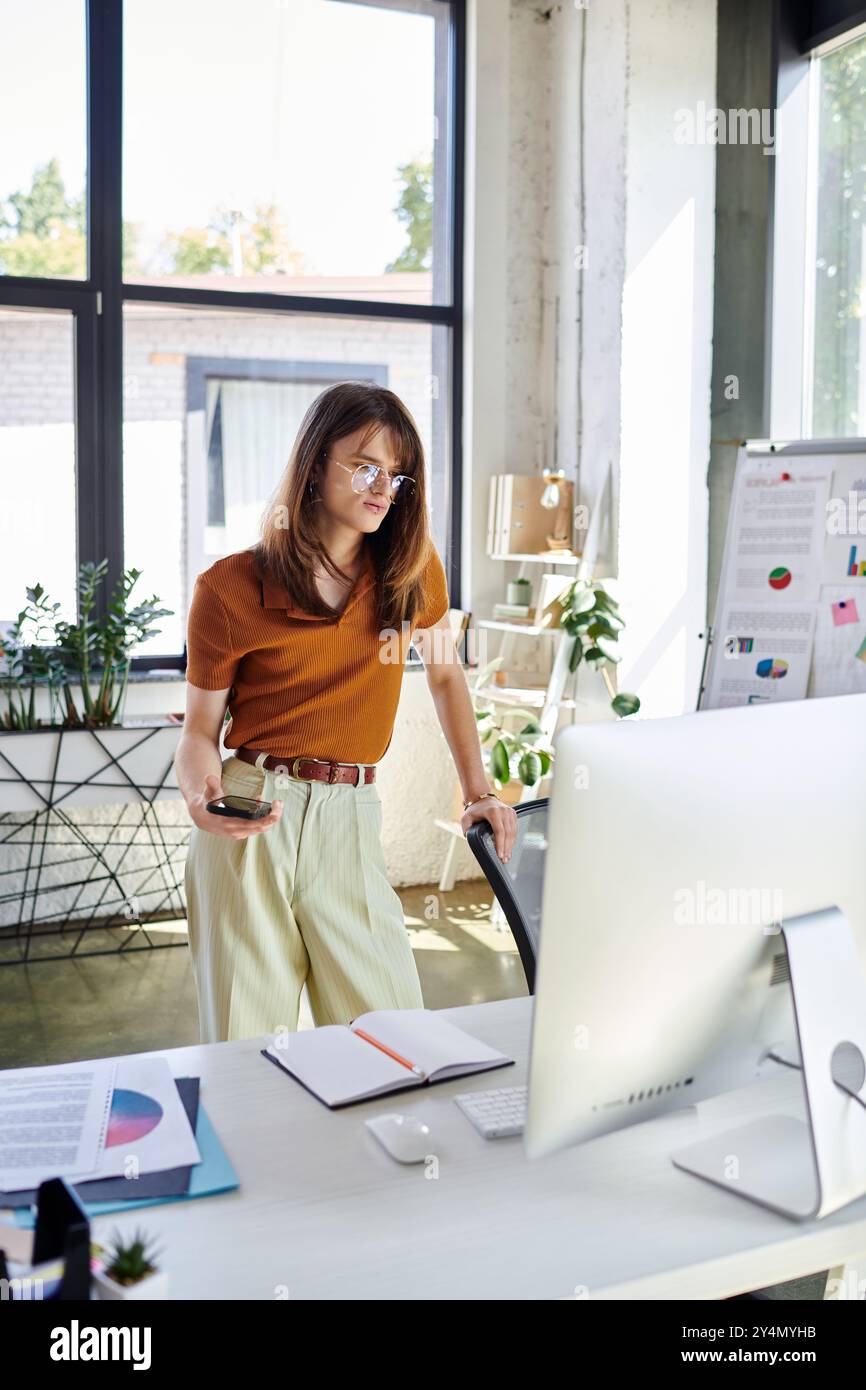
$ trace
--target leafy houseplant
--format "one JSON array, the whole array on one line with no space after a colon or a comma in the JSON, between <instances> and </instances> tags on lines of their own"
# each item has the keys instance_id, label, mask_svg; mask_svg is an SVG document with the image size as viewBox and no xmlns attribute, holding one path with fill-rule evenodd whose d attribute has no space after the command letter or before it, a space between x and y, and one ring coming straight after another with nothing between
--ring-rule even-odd
<instances>
[{"instance_id":1,"label":"leafy houseplant","mask_svg":"<svg viewBox=\"0 0 866 1390\"><path fill-rule=\"evenodd\" d=\"M619 606L600 581L574 580L545 611L546 619L564 628L574 640L569 657L569 670L574 673L582 662L599 671L605 682L613 711L621 718L638 712L640 701L636 695L615 691L607 666L621 659L616 644L624 623L619 613ZM484 668L474 682L473 697L480 740L487 753L488 767L498 786L507 787L515 776L523 786L535 786L551 769L555 752L532 711L518 707L504 708L500 713L496 702L484 699L483 690L492 672L503 663L498 657ZM508 720L522 721L515 727L509 726Z\"/></svg>"},{"instance_id":2,"label":"leafy houseplant","mask_svg":"<svg viewBox=\"0 0 866 1390\"><path fill-rule=\"evenodd\" d=\"M619 634L624 626L617 603L606 590L602 581L576 579L560 596L552 606L559 623L574 640L569 659L569 670L574 673L582 662L599 671L605 682L613 711L620 717L626 717L637 712L641 706L637 695L615 691L608 667L621 659L617 646Z\"/></svg>"},{"instance_id":3,"label":"leafy houseplant","mask_svg":"<svg viewBox=\"0 0 866 1390\"><path fill-rule=\"evenodd\" d=\"M115 1231L106 1249L103 1269L95 1275L98 1292L103 1299L152 1299L166 1296L168 1281L167 1272L157 1269L157 1249L142 1230L136 1229L128 1242Z\"/></svg>"},{"instance_id":4,"label":"leafy houseplant","mask_svg":"<svg viewBox=\"0 0 866 1390\"><path fill-rule=\"evenodd\" d=\"M0 717L3 728L14 730L44 728L103 728L115 725L121 714L126 692L133 647L160 631L153 624L173 611L160 607L157 595L130 607L130 595L142 572L133 568L124 571L114 590L104 619L96 620L93 615L99 588L107 574L107 560L81 563L78 575L78 621L72 624L59 617L60 603L50 603L41 584L27 590L27 603L0 642L5 668L0 683L7 704ZM36 717L36 690L47 685L50 703L50 716L47 723ZM71 686L80 684L82 709L78 710Z\"/></svg>"},{"instance_id":5,"label":"leafy houseplant","mask_svg":"<svg viewBox=\"0 0 866 1390\"><path fill-rule=\"evenodd\" d=\"M514 773L522 786L534 786L550 769L553 759L553 751L533 711L516 706L501 708L494 701L484 700L483 689L492 672L503 664L500 656L484 667L473 684L473 700L481 745L486 750L490 773L500 787L508 786ZM516 727L509 727L509 720L520 721Z\"/></svg>"}]
</instances>

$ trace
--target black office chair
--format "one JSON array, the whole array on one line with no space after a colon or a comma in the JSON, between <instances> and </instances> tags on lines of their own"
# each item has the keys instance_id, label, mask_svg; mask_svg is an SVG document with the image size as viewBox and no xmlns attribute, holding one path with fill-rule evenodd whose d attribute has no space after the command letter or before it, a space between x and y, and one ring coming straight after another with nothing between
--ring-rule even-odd
<instances>
[{"instance_id":1,"label":"black office chair","mask_svg":"<svg viewBox=\"0 0 866 1390\"><path fill-rule=\"evenodd\" d=\"M545 856L547 848L547 819L549 799L544 798L514 806L518 823L516 842L509 861L503 864L496 854L492 829L487 821L477 822L469 828L467 841L503 911L516 943L530 994L534 994L536 965L541 921L541 904Z\"/></svg>"}]
</instances>

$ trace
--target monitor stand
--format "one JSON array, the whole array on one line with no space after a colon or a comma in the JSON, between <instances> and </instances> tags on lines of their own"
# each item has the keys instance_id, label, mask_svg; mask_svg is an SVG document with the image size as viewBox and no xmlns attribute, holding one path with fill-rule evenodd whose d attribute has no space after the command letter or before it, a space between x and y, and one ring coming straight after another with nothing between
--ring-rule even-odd
<instances>
[{"instance_id":1,"label":"monitor stand","mask_svg":"<svg viewBox=\"0 0 866 1390\"><path fill-rule=\"evenodd\" d=\"M866 1100L866 981L853 934L845 917L836 907L786 920L781 926L787 951L804 1084L806 1121L785 1115L768 1116L684 1148L671 1156L674 1165L781 1214L801 1220L827 1215L866 1193L866 1108L838 1086L837 1081Z\"/></svg>"}]
</instances>

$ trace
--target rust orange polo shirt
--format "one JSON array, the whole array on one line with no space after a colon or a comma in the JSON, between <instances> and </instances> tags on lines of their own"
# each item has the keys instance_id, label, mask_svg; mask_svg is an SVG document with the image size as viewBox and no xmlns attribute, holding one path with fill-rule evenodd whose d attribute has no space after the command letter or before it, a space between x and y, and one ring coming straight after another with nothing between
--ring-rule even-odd
<instances>
[{"instance_id":1,"label":"rust orange polo shirt","mask_svg":"<svg viewBox=\"0 0 866 1390\"><path fill-rule=\"evenodd\" d=\"M258 578L251 549L218 560L197 577L188 617L187 683L207 691L230 688L229 709L231 720L225 739L227 749L247 745L284 758L302 755L333 761L378 763L390 743L398 704L408 643L407 635L379 631L375 618L375 572L369 551L342 613L335 619L310 614L294 606L285 588ZM430 627L443 617L449 606L444 566L432 543L423 576L423 602L413 628Z\"/></svg>"}]
</instances>

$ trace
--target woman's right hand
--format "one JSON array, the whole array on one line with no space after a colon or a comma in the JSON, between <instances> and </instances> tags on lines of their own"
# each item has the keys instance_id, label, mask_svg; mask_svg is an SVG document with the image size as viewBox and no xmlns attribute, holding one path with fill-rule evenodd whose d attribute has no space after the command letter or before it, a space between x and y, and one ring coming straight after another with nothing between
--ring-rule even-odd
<instances>
[{"instance_id":1,"label":"woman's right hand","mask_svg":"<svg viewBox=\"0 0 866 1390\"><path fill-rule=\"evenodd\" d=\"M207 810L208 802L221 799L224 795L219 775L206 775L202 792L188 802L189 813L195 825L200 829L216 835L237 840L261 833L269 829L281 819L283 804L282 800L275 800L267 816L254 820L238 817L218 815Z\"/></svg>"}]
</instances>

